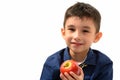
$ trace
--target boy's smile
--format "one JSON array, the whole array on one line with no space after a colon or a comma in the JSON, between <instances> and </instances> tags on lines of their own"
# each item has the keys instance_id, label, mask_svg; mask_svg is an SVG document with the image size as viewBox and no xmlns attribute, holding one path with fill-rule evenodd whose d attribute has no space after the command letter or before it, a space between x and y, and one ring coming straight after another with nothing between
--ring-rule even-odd
<instances>
[{"instance_id":1,"label":"boy's smile","mask_svg":"<svg viewBox=\"0 0 120 80\"><path fill-rule=\"evenodd\" d=\"M75 42L71 42L71 44L76 45L76 46L83 45L83 43Z\"/></svg>"},{"instance_id":2,"label":"boy's smile","mask_svg":"<svg viewBox=\"0 0 120 80\"><path fill-rule=\"evenodd\" d=\"M71 44L70 42L71 46L75 47L79 47L83 45L84 45L84 43L78 42L71 42Z\"/></svg>"}]
</instances>

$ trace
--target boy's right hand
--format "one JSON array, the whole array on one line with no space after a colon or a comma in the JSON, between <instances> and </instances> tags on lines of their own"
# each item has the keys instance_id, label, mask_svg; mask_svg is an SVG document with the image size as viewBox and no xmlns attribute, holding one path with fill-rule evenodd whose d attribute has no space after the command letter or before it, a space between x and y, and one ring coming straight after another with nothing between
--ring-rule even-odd
<instances>
[{"instance_id":1,"label":"boy's right hand","mask_svg":"<svg viewBox=\"0 0 120 80\"><path fill-rule=\"evenodd\" d=\"M66 71L63 75L61 72L60 77L62 80L83 80L84 78L84 74L82 68L80 68L80 75L78 75L72 72L72 71L68 74Z\"/></svg>"}]
</instances>

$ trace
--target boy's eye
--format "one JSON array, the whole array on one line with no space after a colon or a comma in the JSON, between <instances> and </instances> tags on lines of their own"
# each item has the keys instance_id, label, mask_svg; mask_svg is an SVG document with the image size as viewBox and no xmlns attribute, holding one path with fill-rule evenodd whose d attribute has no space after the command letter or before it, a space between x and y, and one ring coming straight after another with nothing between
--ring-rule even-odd
<instances>
[{"instance_id":1,"label":"boy's eye","mask_svg":"<svg viewBox=\"0 0 120 80\"><path fill-rule=\"evenodd\" d=\"M83 32L90 32L87 30L83 30Z\"/></svg>"},{"instance_id":2,"label":"boy's eye","mask_svg":"<svg viewBox=\"0 0 120 80\"><path fill-rule=\"evenodd\" d=\"M70 28L67 30L74 31L76 30L72 28Z\"/></svg>"}]
</instances>

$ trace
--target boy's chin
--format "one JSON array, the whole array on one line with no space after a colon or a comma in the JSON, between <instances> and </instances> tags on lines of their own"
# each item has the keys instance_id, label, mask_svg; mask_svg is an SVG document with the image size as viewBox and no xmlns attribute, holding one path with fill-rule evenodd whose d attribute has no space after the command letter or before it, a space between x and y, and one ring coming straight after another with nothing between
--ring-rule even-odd
<instances>
[{"instance_id":1,"label":"boy's chin","mask_svg":"<svg viewBox=\"0 0 120 80\"><path fill-rule=\"evenodd\" d=\"M82 50L81 49L77 49L73 48L73 50L72 48L70 52L75 53L73 54L78 54L82 52Z\"/></svg>"}]
</instances>

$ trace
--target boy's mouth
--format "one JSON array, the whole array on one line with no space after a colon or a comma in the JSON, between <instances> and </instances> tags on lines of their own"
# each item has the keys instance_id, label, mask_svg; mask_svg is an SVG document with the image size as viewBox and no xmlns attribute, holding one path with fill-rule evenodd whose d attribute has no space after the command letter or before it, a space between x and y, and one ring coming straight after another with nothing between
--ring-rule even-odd
<instances>
[{"instance_id":1,"label":"boy's mouth","mask_svg":"<svg viewBox=\"0 0 120 80\"><path fill-rule=\"evenodd\" d=\"M71 42L71 44L78 45L83 45L83 43L75 42Z\"/></svg>"}]
</instances>

